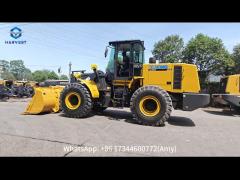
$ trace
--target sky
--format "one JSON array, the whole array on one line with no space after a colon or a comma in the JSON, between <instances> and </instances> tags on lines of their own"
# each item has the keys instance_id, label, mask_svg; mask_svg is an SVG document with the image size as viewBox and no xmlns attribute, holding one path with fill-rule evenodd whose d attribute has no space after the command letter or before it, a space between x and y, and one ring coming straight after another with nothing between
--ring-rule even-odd
<instances>
[{"instance_id":1,"label":"sky","mask_svg":"<svg viewBox=\"0 0 240 180\"><path fill-rule=\"evenodd\" d=\"M20 59L24 61L26 67L32 70L32 71L46 69L57 71L60 66L63 74L68 74L68 65L70 61L72 64L72 70L85 70L90 71L90 64L98 64L99 69L104 71L107 63L107 59L104 56L105 49L109 41L120 40L139 39L144 41L145 47L145 61L148 62L148 58L152 56L151 51L153 49L154 43L167 37L165 36L179 34L184 40L185 44L198 33L202 33L212 37L217 37L223 40L225 46L231 53L234 46L240 42L240 23L29 23L0 23L0 60L16 60ZM5 44L5 41L15 40L10 35L10 30L14 27L18 27L23 31L22 36L16 40L26 40L26 44Z\"/></svg>"}]
</instances>

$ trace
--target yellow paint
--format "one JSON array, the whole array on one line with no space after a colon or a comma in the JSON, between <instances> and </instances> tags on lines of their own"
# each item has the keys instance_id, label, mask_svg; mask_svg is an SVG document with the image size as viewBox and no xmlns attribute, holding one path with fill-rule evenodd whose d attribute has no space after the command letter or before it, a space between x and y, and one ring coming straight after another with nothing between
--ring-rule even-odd
<instances>
[{"instance_id":1,"label":"yellow paint","mask_svg":"<svg viewBox=\"0 0 240 180\"><path fill-rule=\"evenodd\" d=\"M228 76L228 79L226 89L226 93L240 95L240 74L235 74L237 75L232 75Z\"/></svg>"},{"instance_id":2,"label":"yellow paint","mask_svg":"<svg viewBox=\"0 0 240 180\"><path fill-rule=\"evenodd\" d=\"M24 113L25 114L36 114L54 112L59 112L60 108L59 100L61 91L64 89L64 86L51 86L49 87L35 87L34 89L35 93L26 110Z\"/></svg>"},{"instance_id":3,"label":"yellow paint","mask_svg":"<svg viewBox=\"0 0 240 180\"><path fill-rule=\"evenodd\" d=\"M37 114L51 112L59 112L60 108L59 100L60 98L60 94L64 88L64 86L51 86L49 87L34 87L35 94L34 95L26 110L24 114ZM95 82L90 80L81 80L82 83L86 85L86 86L89 90L92 96L92 98L99 98L99 92L97 86ZM79 96L79 102L76 106L74 106L65 101L66 104L68 104L69 109L74 109L78 107L79 103L82 103Z\"/></svg>"},{"instance_id":4,"label":"yellow paint","mask_svg":"<svg viewBox=\"0 0 240 180\"><path fill-rule=\"evenodd\" d=\"M79 94L75 92L72 92L68 93L65 99L65 103L67 107L68 108L72 110L76 110L81 104L81 98ZM75 101L77 102L74 102Z\"/></svg>"},{"instance_id":5,"label":"yellow paint","mask_svg":"<svg viewBox=\"0 0 240 180\"><path fill-rule=\"evenodd\" d=\"M143 83L144 87L146 85L154 85L159 86L167 91L172 91L172 84L168 85L167 82L172 82L173 65L171 64L144 64L143 67L143 76L144 78ZM164 71L155 71L151 70L152 66L156 66L157 65L168 65L168 70Z\"/></svg>"},{"instance_id":6,"label":"yellow paint","mask_svg":"<svg viewBox=\"0 0 240 180\"><path fill-rule=\"evenodd\" d=\"M130 80L113 80L113 85L116 86L127 86L129 89L133 87L131 86L135 83L133 82L140 81L140 86L142 86L142 80L145 78L141 76L135 76Z\"/></svg>"},{"instance_id":7,"label":"yellow paint","mask_svg":"<svg viewBox=\"0 0 240 180\"><path fill-rule=\"evenodd\" d=\"M98 67L97 64L91 64L91 69L93 70L97 70Z\"/></svg>"},{"instance_id":8,"label":"yellow paint","mask_svg":"<svg viewBox=\"0 0 240 180\"><path fill-rule=\"evenodd\" d=\"M143 86L148 85L155 85L160 87L170 92L177 93L190 92L197 93L200 91L200 87L198 74L197 67L194 65L182 63L162 63L158 64L144 64L143 67L143 74L142 72L143 78ZM182 66L182 85L181 89L173 89L174 75L174 67L175 65L180 66ZM168 70L155 71L157 70L151 70L153 65L154 66L158 66L160 65L164 65L168 66Z\"/></svg>"},{"instance_id":9,"label":"yellow paint","mask_svg":"<svg viewBox=\"0 0 240 180\"><path fill-rule=\"evenodd\" d=\"M140 100L139 107L139 108L142 114L144 114L144 115L149 117L153 117L160 113L161 105L158 99L154 96L149 95L144 97ZM150 103L154 103L156 107L155 109L151 110L147 109L147 104Z\"/></svg>"},{"instance_id":10,"label":"yellow paint","mask_svg":"<svg viewBox=\"0 0 240 180\"><path fill-rule=\"evenodd\" d=\"M74 75L73 75L75 78L80 79L81 78L81 74L79 73L74 73Z\"/></svg>"},{"instance_id":11,"label":"yellow paint","mask_svg":"<svg viewBox=\"0 0 240 180\"><path fill-rule=\"evenodd\" d=\"M200 91L200 85L199 80L198 71L196 66L191 64L184 64L183 67L182 84L182 88L181 92L188 92L199 93Z\"/></svg>"},{"instance_id":12,"label":"yellow paint","mask_svg":"<svg viewBox=\"0 0 240 180\"><path fill-rule=\"evenodd\" d=\"M99 92L97 86L97 85L94 81L90 80L82 80L81 78L81 82L86 85L89 90L91 94L92 98L99 98Z\"/></svg>"}]
</instances>

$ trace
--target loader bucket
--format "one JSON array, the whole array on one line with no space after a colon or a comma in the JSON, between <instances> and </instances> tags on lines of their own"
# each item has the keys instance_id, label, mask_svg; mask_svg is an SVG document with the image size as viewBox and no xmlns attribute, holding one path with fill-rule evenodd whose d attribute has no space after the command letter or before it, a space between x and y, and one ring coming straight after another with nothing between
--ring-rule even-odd
<instances>
[{"instance_id":1,"label":"loader bucket","mask_svg":"<svg viewBox=\"0 0 240 180\"><path fill-rule=\"evenodd\" d=\"M50 86L48 87L35 87L34 89L35 93L25 112L24 111L25 116L27 114L39 114L44 113L59 112L60 110L60 106L59 102L60 94L64 87L65 86Z\"/></svg>"}]
</instances>

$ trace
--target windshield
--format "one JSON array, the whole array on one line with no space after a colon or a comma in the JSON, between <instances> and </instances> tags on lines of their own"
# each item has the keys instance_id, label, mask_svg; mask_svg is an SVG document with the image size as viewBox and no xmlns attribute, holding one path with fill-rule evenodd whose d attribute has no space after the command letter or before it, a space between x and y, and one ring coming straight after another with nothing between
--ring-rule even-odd
<instances>
[{"instance_id":1,"label":"windshield","mask_svg":"<svg viewBox=\"0 0 240 180\"><path fill-rule=\"evenodd\" d=\"M113 73L114 73L114 61L115 47L111 46L107 47L110 49L110 52L107 57L108 58L108 62L107 66L106 71Z\"/></svg>"}]
</instances>

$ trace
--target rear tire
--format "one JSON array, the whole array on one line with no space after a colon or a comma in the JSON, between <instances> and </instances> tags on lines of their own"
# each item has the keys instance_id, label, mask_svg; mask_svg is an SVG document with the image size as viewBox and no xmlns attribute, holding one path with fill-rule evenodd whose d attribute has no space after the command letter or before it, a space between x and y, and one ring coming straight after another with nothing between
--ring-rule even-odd
<instances>
[{"instance_id":1,"label":"rear tire","mask_svg":"<svg viewBox=\"0 0 240 180\"><path fill-rule=\"evenodd\" d=\"M130 108L133 115L133 118L140 124L152 126L163 126L164 124L168 119L169 118L172 111L172 102L171 98L168 93L164 90L157 86L145 86L141 87L135 91L131 98L130 104Z\"/></svg>"},{"instance_id":2,"label":"rear tire","mask_svg":"<svg viewBox=\"0 0 240 180\"><path fill-rule=\"evenodd\" d=\"M68 85L63 89L63 90L60 97L60 107L62 111L67 117L78 118L87 117L90 113L92 109L92 101L90 93L86 87L84 85L80 84L73 83Z\"/></svg>"}]
</instances>

